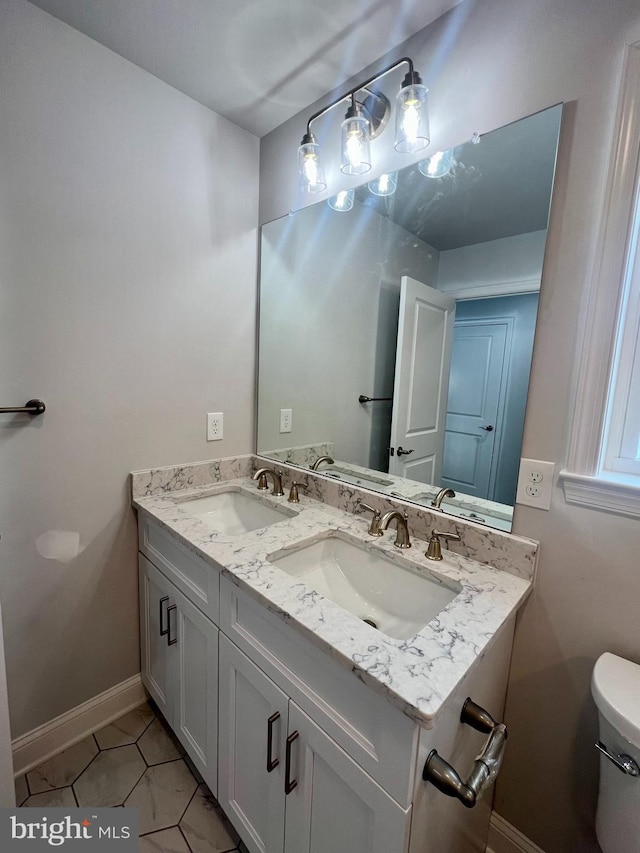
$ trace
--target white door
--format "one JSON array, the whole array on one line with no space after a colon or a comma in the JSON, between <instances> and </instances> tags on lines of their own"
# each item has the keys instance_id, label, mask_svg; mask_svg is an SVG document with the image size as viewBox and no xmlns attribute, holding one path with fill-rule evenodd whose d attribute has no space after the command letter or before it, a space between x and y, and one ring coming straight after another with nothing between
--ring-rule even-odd
<instances>
[{"instance_id":1,"label":"white door","mask_svg":"<svg viewBox=\"0 0 640 853\"><path fill-rule=\"evenodd\" d=\"M167 613L168 643L169 653L174 659L171 663L175 680L173 687L173 728L213 794L217 797L218 683L218 628L174 586L171 595L176 608L169 607Z\"/></svg>"},{"instance_id":2,"label":"white door","mask_svg":"<svg viewBox=\"0 0 640 853\"><path fill-rule=\"evenodd\" d=\"M440 484L476 497L492 499L495 480L493 462L500 439L502 387L505 380L505 359L508 336L508 324L502 321L463 321L455 325L451 365L443 465Z\"/></svg>"},{"instance_id":3,"label":"white door","mask_svg":"<svg viewBox=\"0 0 640 853\"><path fill-rule=\"evenodd\" d=\"M455 314L455 299L409 277L402 276L394 386L389 473L425 483L439 483L443 456L450 360Z\"/></svg>"},{"instance_id":4,"label":"white door","mask_svg":"<svg viewBox=\"0 0 640 853\"><path fill-rule=\"evenodd\" d=\"M240 834L250 853L282 853L284 841L285 802L284 780L288 709L288 697L237 647L221 633L220 640L219 778L218 797L221 806Z\"/></svg>"},{"instance_id":5,"label":"white door","mask_svg":"<svg viewBox=\"0 0 640 853\"><path fill-rule=\"evenodd\" d=\"M15 807L15 791L13 773L13 765L7 692L3 636L2 629L2 617L0 611L0 808Z\"/></svg>"},{"instance_id":6,"label":"white door","mask_svg":"<svg viewBox=\"0 0 640 853\"><path fill-rule=\"evenodd\" d=\"M170 682L170 663L168 641L168 607L173 603L171 599L172 585L145 557L139 554L139 585L142 680L166 720L172 721L172 700Z\"/></svg>"},{"instance_id":7,"label":"white door","mask_svg":"<svg viewBox=\"0 0 640 853\"><path fill-rule=\"evenodd\" d=\"M291 701L289 706L290 782L296 786L286 795L285 853L405 853L408 843L411 808L404 810L345 753L340 747Z\"/></svg>"}]
</instances>

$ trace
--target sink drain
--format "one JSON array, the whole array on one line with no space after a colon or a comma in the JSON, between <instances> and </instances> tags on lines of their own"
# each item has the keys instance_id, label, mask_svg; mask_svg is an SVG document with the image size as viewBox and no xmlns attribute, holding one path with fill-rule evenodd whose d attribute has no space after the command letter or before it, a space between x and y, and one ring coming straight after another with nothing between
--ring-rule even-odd
<instances>
[{"instance_id":1,"label":"sink drain","mask_svg":"<svg viewBox=\"0 0 640 853\"><path fill-rule=\"evenodd\" d=\"M363 618L362 621L374 628L378 630L378 626L377 624L373 619L369 618Z\"/></svg>"}]
</instances>

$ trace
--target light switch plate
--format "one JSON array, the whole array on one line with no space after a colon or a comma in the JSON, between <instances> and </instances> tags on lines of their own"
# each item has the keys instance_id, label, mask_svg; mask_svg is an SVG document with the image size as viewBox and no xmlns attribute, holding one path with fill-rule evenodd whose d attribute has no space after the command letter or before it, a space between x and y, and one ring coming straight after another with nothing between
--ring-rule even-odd
<instances>
[{"instance_id":1,"label":"light switch plate","mask_svg":"<svg viewBox=\"0 0 640 853\"><path fill-rule=\"evenodd\" d=\"M522 504L549 511L554 477L555 464L551 462L521 458L516 499L516 503Z\"/></svg>"}]
</instances>

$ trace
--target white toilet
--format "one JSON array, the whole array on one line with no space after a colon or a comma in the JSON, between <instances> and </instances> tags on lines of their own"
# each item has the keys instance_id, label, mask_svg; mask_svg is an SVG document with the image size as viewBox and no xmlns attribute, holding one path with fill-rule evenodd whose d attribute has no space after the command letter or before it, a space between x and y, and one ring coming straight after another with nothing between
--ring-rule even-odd
<instances>
[{"instance_id":1,"label":"white toilet","mask_svg":"<svg viewBox=\"0 0 640 853\"><path fill-rule=\"evenodd\" d=\"M634 663L610 653L604 653L596 662L592 677L592 694L599 712L600 741L595 745L600 751L600 778L596 825L597 838L604 853L639 853L640 849L640 665Z\"/></svg>"}]
</instances>

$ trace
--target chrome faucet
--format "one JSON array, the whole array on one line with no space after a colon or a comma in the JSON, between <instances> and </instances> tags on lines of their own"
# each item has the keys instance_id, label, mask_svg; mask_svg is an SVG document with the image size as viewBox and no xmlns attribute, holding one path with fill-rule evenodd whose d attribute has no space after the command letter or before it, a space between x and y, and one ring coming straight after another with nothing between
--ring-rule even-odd
<instances>
[{"instance_id":1,"label":"chrome faucet","mask_svg":"<svg viewBox=\"0 0 640 853\"><path fill-rule=\"evenodd\" d=\"M454 491L449 488L442 488L433 499L431 502L431 506L441 510L441 504L444 498L447 497L452 498L456 496Z\"/></svg>"},{"instance_id":2,"label":"chrome faucet","mask_svg":"<svg viewBox=\"0 0 640 853\"><path fill-rule=\"evenodd\" d=\"M311 470L316 471L318 470L319 466L322 462L326 462L329 464L334 464L335 460L330 456L325 455L318 457L315 461L310 467Z\"/></svg>"},{"instance_id":3,"label":"chrome faucet","mask_svg":"<svg viewBox=\"0 0 640 853\"><path fill-rule=\"evenodd\" d=\"M258 481L258 490L265 490L268 488L267 483L267 477L270 476L273 481L273 487L272 494L275 496L283 496L284 494L282 483L282 471L277 472L273 469L269 468L260 468L252 475L252 479Z\"/></svg>"},{"instance_id":4,"label":"chrome faucet","mask_svg":"<svg viewBox=\"0 0 640 853\"><path fill-rule=\"evenodd\" d=\"M404 549L412 547L411 545L407 523L407 513L403 514L396 510L391 510L384 514L379 522L378 529L382 531L386 530L390 522L395 519L396 521L396 538L394 543L395 547Z\"/></svg>"}]
</instances>

